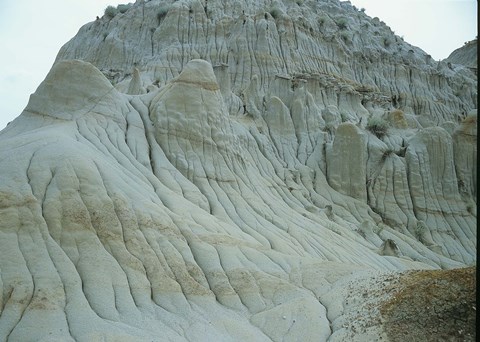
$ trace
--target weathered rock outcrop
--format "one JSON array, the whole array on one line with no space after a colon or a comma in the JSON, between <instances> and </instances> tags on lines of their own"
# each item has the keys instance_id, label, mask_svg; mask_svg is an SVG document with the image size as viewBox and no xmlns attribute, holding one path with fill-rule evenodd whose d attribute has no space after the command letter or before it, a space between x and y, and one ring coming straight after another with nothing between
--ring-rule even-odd
<instances>
[{"instance_id":1,"label":"weathered rock outcrop","mask_svg":"<svg viewBox=\"0 0 480 342\"><path fill-rule=\"evenodd\" d=\"M448 62L455 64L460 64L475 70L476 71L478 64L478 59L477 55L478 43L477 39L464 43L466 44L462 47L457 49L450 54L446 60Z\"/></svg>"},{"instance_id":2,"label":"weathered rock outcrop","mask_svg":"<svg viewBox=\"0 0 480 342\"><path fill-rule=\"evenodd\" d=\"M381 335L387 339L378 309L390 298L379 294L386 279L397 278L397 272L414 269L447 269L476 264L476 75L467 68L434 61L421 51L397 38L386 25L339 1L149 1L127 5L114 17L106 16L84 26L61 50L50 73L34 93L22 114L0 133L0 340L14 341L240 341L312 341L366 339ZM354 331L359 326L347 322L356 312L365 315L366 332ZM363 306L360 295L366 288L378 294Z\"/></svg>"}]
</instances>

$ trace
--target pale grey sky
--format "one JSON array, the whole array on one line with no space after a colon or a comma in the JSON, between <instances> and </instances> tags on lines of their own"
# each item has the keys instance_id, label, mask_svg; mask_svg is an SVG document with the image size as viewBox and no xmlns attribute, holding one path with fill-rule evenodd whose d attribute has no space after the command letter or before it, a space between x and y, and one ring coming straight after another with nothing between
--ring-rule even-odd
<instances>
[{"instance_id":1,"label":"pale grey sky","mask_svg":"<svg viewBox=\"0 0 480 342\"><path fill-rule=\"evenodd\" d=\"M21 113L28 101L30 94L34 92L49 71L61 46L74 36L82 25L94 20L97 15L101 16L106 6L129 2L98 0L18 0L14 1L0 0L2 4L0 15L0 39L2 46L0 57L0 130ZM365 8L368 15L372 17L377 16L408 42L421 48L437 60L445 58L455 49L462 46L465 41L474 39L477 34L477 1L473 0L351 0L351 3L359 8Z\"/></svg>"},{"instance_id":2,"label":"pale grey sky","mask_svg":"<svg viewBox=\"0 0 480 342\"><path fill-rule=\"evenodd\" d=\"M436 60L444 59L452 52L477 36L477 0L351 0L352 5L366 9L365 13L371 17L378 17L383 21L399 36L403 36L405 41L420 48L429 54Z\"/></svg>"}]
</instances>

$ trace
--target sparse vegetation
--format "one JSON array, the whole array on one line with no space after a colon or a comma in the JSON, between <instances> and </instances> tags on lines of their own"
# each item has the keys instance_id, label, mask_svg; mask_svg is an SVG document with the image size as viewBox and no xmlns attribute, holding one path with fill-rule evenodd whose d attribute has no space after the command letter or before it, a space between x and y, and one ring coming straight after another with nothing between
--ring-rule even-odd
<instances>
[{"instance_id":1,"label":"sparse vegetation","mask_svg":"<svg viewBox=\"0 0 480 342\"><path fill-rule=\"evenodd\" d=\"M321 28L326 22L327 20L328 19L324 16L320 16L318 19L318 23Z\"/></svg>"},{"instance_id":2,"label":"sparse vegetation","mask_svg":"<svg viewBox=\"0 0 480 342\"><path fill-rule=\"evenodd\" d=\"M423 221L418 221L416 226L414 228L415 237L419 240L423 240L422 239L427 229L427 227Z\"/></svg>"},{"instance_id":3,"label":"sparse vegetation","mask_svg":"<svg viewBox=\"0 0 480 342\"><path fill-rule=\"evenodd\" d=\"M344 30L348 28L348 22L347 18L341 17L343 18L339 18L336 22L336 24L340 30Z\"/></svg>"},{"instance_id":4,"label":"sparse vegetation","mask_svg":"<svg viewBox=\"0 0 480 342\"><path fill-rule=\"evenodd\" d=\"M476 36L475 39L468 41L467 41L463 44L466 45L473 43L477 43L476 42L478 38L478 36Z\"/></svg>"},{"instance_id":5,"label":"sparse vegetation","mask_svg":"<svg viewBox=\"0 0 480 342\"><path fill-rule=\"evenodd\" d=\"M387 136L389 126L387 121L381 118L377 117L371 117L368 121L366 127L366 129L373 133L376 136L380 139L382 139L386 134Z\"/></svg>"},{"instance_id":6,"label":"sparse vegetation","mask_svg":"<svg viewBox=\"0 0 480 342\"><path fill-rule=\"evenodd\" d=\"M474 201L470 199L467 203L466 206L466 210L471 214L476 216L476 205Z\"/></svg>"},{"instance_id":7,"label":"sparse vegetation","mask_svg":"<svg viewBox=\"0 0 480 342\"><path fill-rule=\"evenodd\" d=\"M171 8L171 6L169 5L164 5L159 8L157 12L157 17L158 21L162 21L167 14Z\"/></svg>"},{"instance_id":8,"label":"sparse vegetation","mask_svg":"<svg viewBox=\"0 0 480 342\"><path fill-rule=\"evenodd\" d=\"M393 109L389 114L389 120L393 127L401 129L405 129L408 128L408 123L406 119L405 115L403 111L399 109ZM400 96L399 96L395 98L395 101L398 102L400 98Z\"/></svg>"},{"instance_id":9,"label":"sparse vegetation","mask_svg":"<svg viewBox=\"0 0 480 342\"><path fill-rule=\"evenodd\" d=\"M117 6L117 8L118 12L123 14L124 13L128 11L132 6L131 4L121 4Z\"/></svg>"},{"instance_id":10,"label":"sparse vegetation","mask_svg":"<svg viewBox=\"0 0 480 342\"><path fill-rule=\"evenodd\" d=\"M388 48L389 47L391 46L392 42L390 38L388 37L384 37L383 40L383 45Z\"/></svg>"},{"instance_id":11,"label":"sparse vegetation","mask_svg":"<svg viewBox=\"0 0 480 342\"><path fill-rule=\"evenodd\" d=\"M387 151L386 149L382 155L382 159L381 157L382 162L386 162L385 161L388 157L389 156L393 154L394 152L395 151L391 149L387 149Z\"/></svg>"},{"instance_id":12,"label":"sparse vegetation","mask_svg":"<svg viewBox=\"0 0 480 342\"><path fill-rule=\"evenodd\" d=\"M346 44L351 43L352 39L352 35L347 31L342 31L340 34L341 39L346 43Z\"/></svg>"},{"instance_id":13,"label":"sparse vegetation","mask_svg":"<svg viewBox=\"0 0 480 342\"><path fill-rule=\"evenodd\" d=\"M276 7L272 8L271 8L269 12L274 19L277 19L281 17L283 13L284 12L280 9Z\"/></svg>"},{"instance_id":14,"label":"sparse vegetation","mask_svg":"<svg viewBox=\"0 0 480 342\"><path fill-rule=\"evenodd\" d=\"M111 19L115 17L118 13L118 9L113 6L107 6L105 9L104 14L107 18Z\"/></svg>"}]
</instances>

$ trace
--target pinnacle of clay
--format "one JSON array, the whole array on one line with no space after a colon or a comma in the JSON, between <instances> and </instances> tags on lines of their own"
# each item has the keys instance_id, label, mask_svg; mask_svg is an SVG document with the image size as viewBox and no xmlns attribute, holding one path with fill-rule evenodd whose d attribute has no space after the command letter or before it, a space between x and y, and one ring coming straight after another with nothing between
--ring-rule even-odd
<instances>
[{"instance_id":1,"label":"pinnacle of clay","mask_svg":"<svg viewBox=\"0 0 480 342\"><path fill-rule=\"evenodd\" d=\"M141 94L146 92L142 89L141 81L140 72L138 68L134 68L132 79L130 80L129 85L127 92L127 94L136 95Z\"/></svg>"},{"instance_id":2,"label":"pinnacle of clay","mask_svg":"<svg viewBox=\"0 0 480 342\"><path fill-rule=\"evenodd\" d=\"M180 74L174 81L177 82L189 84L196 85L205 89L210 90L219 90L219 89L213 69L210 63L200 59L193 59L187 63L185 67Z\"/></svg>"},{"instance_id":3,"label":"pinnacle of clay","mask_svg":"<svg viewBox=\"0 0 480 342\"><path fill-rule=\"evenodd\" d=\"M48 75L31 97L29 102L25 110L32 113L41 114L65 120L69 120L74 119L79 116L92 110L98 110L102 102L114 101L116 92L111 84L99 70L89 63L78 60L68 60L55 63ZM107 109L109 114L114 115L116 114Z\"/></svg>"}]
</instances>

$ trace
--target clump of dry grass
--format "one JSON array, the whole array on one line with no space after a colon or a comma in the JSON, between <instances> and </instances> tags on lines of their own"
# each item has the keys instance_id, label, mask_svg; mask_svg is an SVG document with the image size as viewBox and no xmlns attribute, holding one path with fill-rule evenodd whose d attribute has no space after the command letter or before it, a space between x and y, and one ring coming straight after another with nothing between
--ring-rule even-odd
<instances>
[{"instance_id":1,"label":"clump of dry grass","mask_svg":"<svg viewBox=\"0 0 480 342\"><path fill-rule=\"evenodd\" d=\"M370 117L368 121L366 127L366 129L373 133L376 136L380 139L382 139L386 134L387 136L389 126L387 121L381 118L377 117Z\"/></svg>"},{"instance_id":2,"label":"clump of dry grass","mask_svg":"<svg viewBox=\"0 0 480 342\"><path fill-rule=\"evenodd\" d=\"M408 128L408 123L406 119L405 115L403 111L399 109L393 109L389 114L390 121L396 129L397 128L404 129Z\"/></svg>"}]
</instances>

